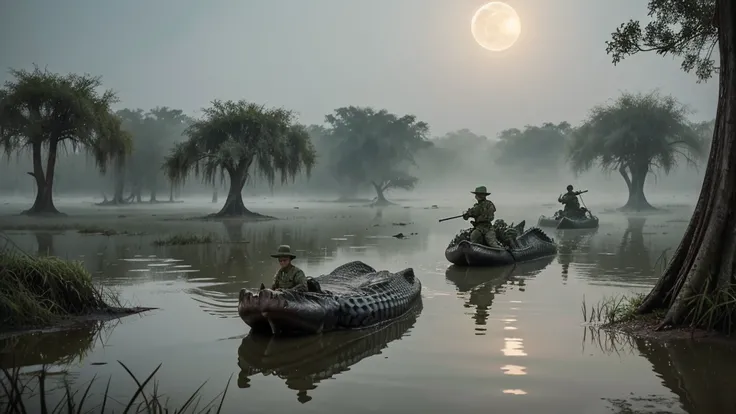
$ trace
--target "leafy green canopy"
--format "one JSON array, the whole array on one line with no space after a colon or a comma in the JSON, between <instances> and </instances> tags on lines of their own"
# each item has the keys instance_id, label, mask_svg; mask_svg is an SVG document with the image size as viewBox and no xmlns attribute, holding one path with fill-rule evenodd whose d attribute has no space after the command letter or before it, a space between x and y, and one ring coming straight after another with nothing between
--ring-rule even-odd
<instances>
[{"instance_id":1,"label":"leafy green canopy","mask_svg":"<svg viewBox=\"0 0 736 414\"><path fill-rule=\"evenodd\" d=\"M417 180L406 172L408 166L415 165L414 155L416 151L432 145L428 138L429 128L427 123L417 121L414 115L397 116L385 110L376 111L372 108L350 106L336 109L333 114L326 115L326 121L330 126L329 131L333 144L333 166L336 176L341 177L354 185L372 183L384 190L390 187L409 189L413 188Z\"/></svg>"},{"instance_id":2,"label":"leafy green canopy","mask_svg":"<svg viewBox=\"0 0 736 414\"><path fill-rule=\"evenodd\" d=\"M100 78L87 75L68 74L62 75L51 73L36 68L32 71L20 70L11 70L14 80L6 81L0 96L0 144L7 156L29 149L39 152L42 147L49 148L55 154L56 149L73 150L85 149L93 155L99 169L104 172L108 163L112 157L131 152L132 145L129 135L121 131L121 120L111 112L110 105L118 101L114 93L110 89L99 95L97 89L101 84Z\"/></svg>"},{"instance_id":3,"label":"leafy green canopy","mask_svg":"<svg viewBox=\"0 0 736 414\"><path fill-rule=\"evenodd\" d=\"M230 175L231 180L242 180L241 187L250 176L249 171L253 168L264 177L271 187L279 174L282 185L305 169L308 177L317 157L305 127L294 122L293 112L278 108L267 109L263 106L243 101L228 101L224 102L215 100L211 107L203 110L204 114L203 118L195 121L184 133L189 137L186 141L176 144L170 155L166 157L164 167L170 179L175 182L183 182L192 170L196 176L201 176L205 182L214 183L218 172L223 180L226 172Z\"/></svg>"},{"instance_id":4,"label":"leafy green canopy","mask_svg":"<svg viewBox=\"0 0 736 414\"><path fill-rule=\"evenodd\" d=\"M612 170L623 168L645 169L650 172L654 168L661 168L666 174L677 165L678 158L694 164L695 159L703 156L703 147L702 136L687 119L687 109L671 96L661 97L656 91L645 95L624 93L612 105L598 106L592 109L589 117L583 125L573 134L568 155L572 169L577 173L589 170L596 161L603 169Z\"/></svg>"},{"instance_id":5,"label":"leafy green canopy","mask_svg":"<svg viewBox=\"0 0 736 414\"><path fill-rule=\"evenodd\" d=\"M715 22L715 12L716 0L650 0L648 4L649 15L653 20L643 28L639 21L633 20L622 24L612 35L612 40L606 42L608 54L612 55L614 65L618 63L628 56L641 52L653 51L661 55L671 54L684 57L681 66L683 70L689 73L695 70L699 81L706 80L719 71L712 57L713 52L717 44L717 28Z\"/></svg>"}]
</instances>

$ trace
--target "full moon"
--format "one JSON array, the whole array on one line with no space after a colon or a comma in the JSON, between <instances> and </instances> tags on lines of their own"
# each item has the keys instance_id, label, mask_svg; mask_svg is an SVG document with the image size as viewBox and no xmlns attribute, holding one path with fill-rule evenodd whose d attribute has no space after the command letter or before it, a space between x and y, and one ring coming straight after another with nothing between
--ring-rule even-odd
<instances>
[{"instance_id":1,"label":"full moon","mask_svg":"<svg viewBox=\"0 0 736 414\"><path fill-rule=\"evenodd\" d=\"M493 1L486 4L478 9L473 16L471 23L471 31L474 38L479 45L488 50L498 52L505 50L513 46L518 39L521 32L521 24L519 16L513 8L506 3Z\"/></svg>"}]
</instances>

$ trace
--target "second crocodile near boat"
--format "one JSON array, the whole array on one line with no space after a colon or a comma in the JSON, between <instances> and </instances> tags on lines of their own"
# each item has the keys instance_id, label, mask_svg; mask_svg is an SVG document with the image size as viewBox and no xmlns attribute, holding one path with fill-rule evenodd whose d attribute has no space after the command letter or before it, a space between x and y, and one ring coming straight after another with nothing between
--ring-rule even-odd
<instances>
[{"instance_id":1,"label":"second crocodile near boat","mask_svg":"<svg viewBox=\"0 0 736 414\"><path fill-rule=\"evenodd\" d=\"M308 278L309 291L303 292L291 290L275 290L267 289L262 285L259 291L240 290L238 312L242 320L256 332L276 335L285 334L314 334L323 332L370 327L398 318L414 306L416 302L421 300L421 282L415 277L413 269L409 268L394 273L384 270L380 272L360 261L353 261L338 267L328 274L313 278Z\"/></svg>"},{"instance_id":2,"label":"second crocodile near boat","mask_svg":"<svg viewBox=\"0 0 736 414\"><path fill-rule=\"evenodd\" d=\"M471 229L464 230L453 239L445 250L445 258L456 266L478 266L489 267L500 266L528 261L555 255L557 251L557 244L539 228L531 228L516 237L516 247L512 248L500 247L492 247L470 242L469 237Z\"/></svg>"}]
</instances>

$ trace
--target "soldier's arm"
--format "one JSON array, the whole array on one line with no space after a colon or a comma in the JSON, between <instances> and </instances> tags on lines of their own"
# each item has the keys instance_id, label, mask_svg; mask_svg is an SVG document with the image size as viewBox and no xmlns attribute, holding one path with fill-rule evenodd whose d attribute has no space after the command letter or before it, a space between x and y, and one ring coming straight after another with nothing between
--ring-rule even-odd
<instances>
[{"instance_id":1,"label":"soldier's arm","mask_svg":"<svg viewBox=\"0 0 736 414\"><path fill-rule=\"evenodd\" d=\"M294 285L293 289L299 291L307 291L308 289L306 276L302 270L298 270L295 274L293 279Z\"/></svg>"},{"instance_id":2,"label":"soldier's arm","mask_svg":"<svg viewBox=\"0 0 736 414\"><path fill-rule=\"evenodd\" d=\"M474 206L468 209L464 215L465 216L473 218L477 218L480 212L480 204L475 204Z\"/></svg>"},{"instance_id":3,"label":"soldier's arm","mask_svg":"<svg viewBox=\"0 0 736 414\"><path fill-rule=\"evenodd\" d=\"M273 278L273 281L271 289L274 290L279 289L278 278L279 272L276 272L276 273Z\"/></svg>"}]
</instances>

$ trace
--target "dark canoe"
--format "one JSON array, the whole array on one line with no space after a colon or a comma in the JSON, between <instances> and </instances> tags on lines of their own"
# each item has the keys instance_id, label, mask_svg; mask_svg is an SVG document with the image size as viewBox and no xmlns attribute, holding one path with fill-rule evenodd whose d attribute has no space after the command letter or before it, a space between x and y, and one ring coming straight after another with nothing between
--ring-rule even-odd
<instances>
[{"instance_id":1,"label":"dark canoe","mask_svg":"<svg viewBox=\"0 0 736 414\"><path fill-rule=\"evenodd\" d=\"M565 217L558 219L552 217L542 216L539 217L538 224L539 227L551 227L562 230L587 229L596 229L599 225L599 220L595 215L580 219L573 219Z\"/></svg>"},{"instance_id":2,"label":"dark canoe","mask_svg":"<svg viewBox=\"0 0 736 414\"><path fill-rule=\"evenodd\" d=\"M450 244L445 251L445 258L456 266L478 266L489 267L500 266L529 261L549 256L555 255L557 251L557 244L539 228L530 228L516 238L519 248L510 249L491 247L463 240L456 244Z\"/></svg>"}]
</instances>

